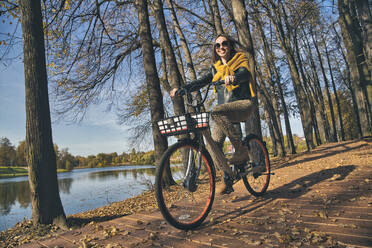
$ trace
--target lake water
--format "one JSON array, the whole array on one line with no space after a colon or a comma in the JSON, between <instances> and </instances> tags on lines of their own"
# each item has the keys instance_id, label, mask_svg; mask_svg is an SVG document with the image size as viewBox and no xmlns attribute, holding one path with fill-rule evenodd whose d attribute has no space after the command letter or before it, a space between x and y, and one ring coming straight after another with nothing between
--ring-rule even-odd
<instances>
[{"instance_id":1,"label":"lake water","mask_svg":"<svg viewBox=\"0 0 372 248\"><path fill-rule=\"evenodd\" d=\"M149 185L154 184L155 178L155 166L121 166L119 167L91 168L74 170L70 172L62 173L58 174L59 189L62 202L66 215L82 212L104 206L114 202L121 201L139 194L145 190L149 189ZM30 219L32 214L31 208L29 184L28 183L28 177L14 177L16 178L0 179L0 231L13 227L16 223L26 219Z\"/></svg>"}]
</instances>

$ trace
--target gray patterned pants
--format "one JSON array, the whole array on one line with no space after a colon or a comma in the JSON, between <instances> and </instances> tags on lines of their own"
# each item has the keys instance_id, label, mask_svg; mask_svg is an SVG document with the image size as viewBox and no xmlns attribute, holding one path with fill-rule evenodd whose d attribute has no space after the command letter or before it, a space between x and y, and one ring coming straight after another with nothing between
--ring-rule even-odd
<instances>
[{"instance_id":1,"label":"gray patterned pants","mask_svg":"<svg viewBox=\"0 0 372 248\"><path fill-rule=\"evenodd\" d=\"M222 151L223 144L227 136L229 138L237 153L241 149L243 145L241 140L242 136L240 122L245 121L248 119L253 110L253 105L254 103L250 100L239 100L233 102L217 105L211 112L211 116L215 123L216 124L212 131L212 135L208 134L204 134L206 138L207 142L207 148L211 155L214 163L218 169L222 170L230 174L232 174L230 167L227 164L227 160L225 156Z\"/></svg>"}]
</instances>

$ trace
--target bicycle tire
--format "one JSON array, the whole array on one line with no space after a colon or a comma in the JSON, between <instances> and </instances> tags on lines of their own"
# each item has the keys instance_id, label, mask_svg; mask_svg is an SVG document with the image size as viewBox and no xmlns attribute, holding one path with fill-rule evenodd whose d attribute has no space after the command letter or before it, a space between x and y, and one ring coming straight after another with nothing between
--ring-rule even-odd
<instances>
[{"instance_id":1,"label":"bicycle tire","mask_svg":"<svg viewBox=\"0 0 372 248\"><path fill-rule=\"evenodd\" d=\"M250 157L251 163L262 167L262 172L251 175L247 175L242 177L244 184L246 188L252 195L257 196L262 196L266 192L269 185L270 180L270 176L271 170L269 157L267 149L264 143L258 136L251 134L244 139L244 145L249 147L251 155Z\"/></svg>"},{"instance_id":2,"label":"bicycle tire","mask_svg":"<svg viewBox=\"0 0 372 248\"><path fill-rule=\"evenodd\" d=\"M202 159L198 158L197 155L199 146L191 140L181 140L168 148L162 157L156 172L155 185L155 190L158 206L163 216L168 223L177 228L183 230L188 230L193 229L201 225L208 215L213 204L215 193L215 169L211 157L206 149L203 146L200 153ZM189 188L184 186L185 176L184 161L193 161L195 165L200 159L201 163L201 171L196 180L196 184L191 183ZM169 172L170 177L162 176ZM172 166L170 166L169 160L172 162ZM191 157L195 159L184 159ZM185 155L186 153L193 156ZM181 157L182 162L179 161Z\"/></svg>"}]
</instances>

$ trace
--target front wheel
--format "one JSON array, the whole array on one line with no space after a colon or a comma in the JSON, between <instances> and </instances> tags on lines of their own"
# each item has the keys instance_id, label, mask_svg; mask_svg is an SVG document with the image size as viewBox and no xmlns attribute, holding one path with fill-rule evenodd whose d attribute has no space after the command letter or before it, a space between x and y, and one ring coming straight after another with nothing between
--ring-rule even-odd
<instances>
[{"instance_id":1,"label":"front wheel","mask_svg":"<svg viewBox=\"0 0 372 248\"><path fill-rule=\"evenodd\" d=\"M160 210L164 218L173 226L179 229L186 230L192 229L200 226L211 210L215 194L215 173L212 161L209 154L203 146L200 150L198 145L190 140L182 140L168 148L164 154L157 169L155 183L156 198Z\"/></svg>"},{"instance_id":2,"label":"front wheel","mask_svg":"<svg viewBox=\"0 0 372 248\"><path fill-rule=\"evenodd\" d=\"M266 147L261 139L254 135L250 135L245 138L244 143L249 148L250 154L250 160L248 165L248 169L253 171L249 175L243 176L243 181L246 188L251 194L255 196L259 196L263 195L266 191L269 185L270 177L270 165L269 156Z\"/></svg>"}]
</instances>

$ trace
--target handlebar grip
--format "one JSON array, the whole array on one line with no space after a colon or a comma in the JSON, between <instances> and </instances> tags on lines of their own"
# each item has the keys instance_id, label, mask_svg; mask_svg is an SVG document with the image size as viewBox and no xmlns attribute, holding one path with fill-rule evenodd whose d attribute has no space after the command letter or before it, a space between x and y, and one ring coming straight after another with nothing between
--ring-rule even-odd
<instances>
[{"instance_id":1,"label":"handlebar grip","mask_svg":"<svg viewBox=\"0 0 372 248\"><path fill-rule=\"evenodd\" d=\"M174 95L181 96L182 96L186 94L186 90L182 88L179 88L176 92L176 94Z\"/></svg>"},{"instance_id":2,"label":"handlebar grip","mask_svg":"<svg viewBox=\"0 0 372 248\"><path fill-rule=\"evenodd\" d=\"M212 83L217 86L217 85L221 85L225 84L224 80L218 80L220 81L216 81L215 83Z\"/></svg>"}]
</instances>

